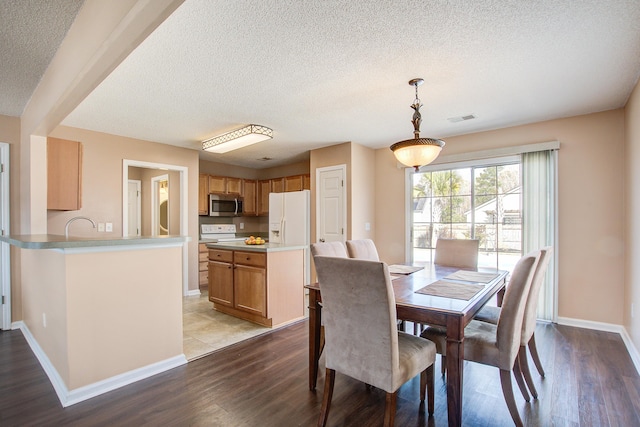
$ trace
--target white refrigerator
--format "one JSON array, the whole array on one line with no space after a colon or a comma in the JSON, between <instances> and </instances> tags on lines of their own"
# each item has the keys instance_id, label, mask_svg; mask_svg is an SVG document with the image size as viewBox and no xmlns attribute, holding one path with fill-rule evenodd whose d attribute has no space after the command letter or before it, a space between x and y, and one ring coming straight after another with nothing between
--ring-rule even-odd
<instances>
[{"instance_id":1,"label":"white refrigerator","mask_svg":"<svg viewBox=\"0 0 640 427\"><path fill-rule=\"evenodd\" d=\"M304 255L305 284L309 284L310 278L310 191L308 190L280 193L270 193L269 198L269 242L295 246L305 246Z\"/></svg>"}]
</instances>

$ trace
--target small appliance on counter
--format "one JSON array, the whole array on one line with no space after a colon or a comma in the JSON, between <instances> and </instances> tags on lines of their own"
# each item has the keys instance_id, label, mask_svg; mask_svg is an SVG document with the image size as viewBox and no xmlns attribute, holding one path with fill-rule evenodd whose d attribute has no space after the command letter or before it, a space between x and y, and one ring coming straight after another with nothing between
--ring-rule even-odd
<instances>
[{"instance_id":1,"label":"small appliance on counter","mask_svg":"<svg viewBox=\"0 0 640 427\"><path fill-rule=\"evenodd\" d=\"M201 233L200 237L201 241L207 241L212 243L216 242L235 241L243 241L246 237L236 237L236 224L201 224Z\"/></svg>"}]
</instances>

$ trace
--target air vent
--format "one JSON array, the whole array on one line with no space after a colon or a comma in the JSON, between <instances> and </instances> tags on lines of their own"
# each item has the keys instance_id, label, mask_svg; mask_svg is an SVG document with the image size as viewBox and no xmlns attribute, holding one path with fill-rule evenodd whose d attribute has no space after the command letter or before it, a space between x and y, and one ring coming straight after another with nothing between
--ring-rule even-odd
<instances>
[{"instance_id":1,"label":"air vent","mask_svg":"<svg viewBox=\"0 0 640 427\"><path fill-rule=\"evenodd\" d=\"M262 157L264 158L260 158L256 160L263 161L268 161L273 160L273 158L267 157Z\"/></svg>"},{"instance_id":2,"label":"air vent","mask_svg":"<svg viewBox=\"0 0 640 427\"><path fill-rule=\"evenodd\" d=\"M469 114L469 115L460 116L456 117L448 118L449 121L453 123L455 123L468 120L474 119L477 117L473 114Z\"/></svg>"}]
</instances>

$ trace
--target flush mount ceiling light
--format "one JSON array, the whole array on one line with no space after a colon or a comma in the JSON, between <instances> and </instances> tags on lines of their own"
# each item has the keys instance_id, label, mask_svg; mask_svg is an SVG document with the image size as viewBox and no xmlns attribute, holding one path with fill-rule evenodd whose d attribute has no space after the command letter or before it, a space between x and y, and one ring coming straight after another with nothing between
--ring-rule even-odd
<instances>
[{"instance_id":1,"label":"flush mount ceiling light","mask_svg":"<svg viewBox=\"0 0 640 427\"><path fill-rule=\"evenodd\" d=\"M273 136L273 130L264 126L251 124L238 129L206 140L201 143L204 150L216 153L223 153L248 146L272 138Z\"/></svg>"},{"instance_id":2,"label":"flush mount ceiling light","mask_svg":"<svg viewBox=\"0 0 640 427\"><path fill-rule=\"evenodd\" d=\"M399 162L407 166L414 167L417 172L420 167L431 163L439 154L446 142L439 139L427 138L420 138L419 133L420 133L421 115L419 110L422 105L418 96L418 86L425 82L420 78L409 80L409 84L415 87L416 96L414 102L411 106L415 111L413 115L412 122L414 126L414 138L394 143L390 148Z\"/></svg>"}]
</instances>

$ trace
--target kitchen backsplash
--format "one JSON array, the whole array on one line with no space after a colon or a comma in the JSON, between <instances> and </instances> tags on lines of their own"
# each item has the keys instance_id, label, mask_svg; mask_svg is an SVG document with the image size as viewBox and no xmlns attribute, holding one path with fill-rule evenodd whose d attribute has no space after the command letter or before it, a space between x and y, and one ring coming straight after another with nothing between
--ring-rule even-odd
<instances>
[{"instance_id":1,"label":"kitchen backsplash","mask_svg":"<svg viewBox=\"0 0 640 427\"><path fill-rule=\"evenodd\" d=\"M268 235L268 217L217 217L199 216L199 226L202 224L236 224L236 235L248 235L252 233L263 235ZM243 223L244 228L241 227Z\"/></svg>"}]
</instances>

